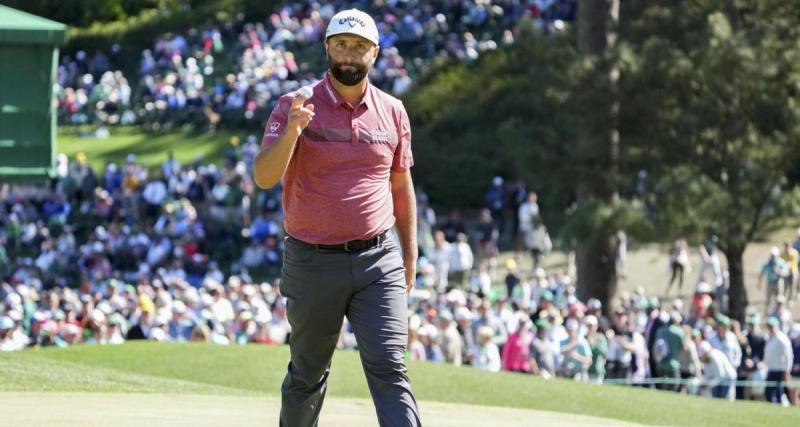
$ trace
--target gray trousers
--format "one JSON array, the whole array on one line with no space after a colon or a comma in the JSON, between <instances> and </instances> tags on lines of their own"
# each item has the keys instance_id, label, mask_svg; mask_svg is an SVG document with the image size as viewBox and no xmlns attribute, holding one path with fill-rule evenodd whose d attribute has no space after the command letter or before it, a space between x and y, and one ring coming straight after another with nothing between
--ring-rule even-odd
<instances>
[{"instance_id":1,"label":"gray trousers","mask_svg":"<svg viewBox=\"0 0 800 427\"><path fill-rule=\"evenodd\" d=\"M291 327L290 344L291 360L282 387L282 405L279 425L287 427L311 427L317 425L324 398L331 361L341 330L344 316L348 317L355 334L363 367L379 420L380 426L421 426L417 405L412 393L403 358L407 342L407 299L404 268L397 243L391 238L373 248L358 252L340 252L316 249L290 237L286 241L280 291L287 299L287 316Z\"/></svg>"}]
</instances>

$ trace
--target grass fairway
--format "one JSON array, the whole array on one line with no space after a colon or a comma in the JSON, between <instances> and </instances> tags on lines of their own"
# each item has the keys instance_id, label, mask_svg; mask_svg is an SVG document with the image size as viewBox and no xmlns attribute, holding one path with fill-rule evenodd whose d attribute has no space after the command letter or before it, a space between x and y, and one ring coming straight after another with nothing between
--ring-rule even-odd
<instances>
[{"instance_id":1,"label":"grass fairway","mask_svg":"<svg viewBox=\"0 0 800 427\"><path fill-rule=\"evenodd\" d=\"M151 168L158 167L166 158L169 150L173 150L176 158L184 164L194 162L200 155L206 163L212 162L219 164L232 136L238 136L242 145L245 141L248 133L222 131L211 133L189 130L176 130L161 132L146 132L134 127L109 127L111 134L108 138L100 139L93 136L82 136L77 128L63 128L59 131L57 152L69 155L70 160L74 160L76 154L82 152L86 155L90 164L97 173L101 173L106 162L112 161L120 164L124 163L128 154L133 153L137 155L137 161Z\"/></svg>"},{"instance_id":2,"label":"grass fairway","mask_svg":"<svg viewBox=\"0 0 800 427\"><path fill-rule=\"evenodd\" d=\"M114 347L76 347L64 350L50 349L0 354L0 392L35 391L133 393L162 393L243 396L278 396L288 357L288 347L244 346L227 347L195 344L132 343ZM655 425L752 426L756 425L787 426L800 425L800 410L783 408L763 403L743 402L732 403L655 391L615 386L596 386L560 380L545 381L535 377L509 373L491 374L468 368L459 368L423 363L409 363L410 373L417 400L530 409L577 414ZM357 352L336 352L329 384L329 397L369 398Z\"/></svg>"}]
</instances>

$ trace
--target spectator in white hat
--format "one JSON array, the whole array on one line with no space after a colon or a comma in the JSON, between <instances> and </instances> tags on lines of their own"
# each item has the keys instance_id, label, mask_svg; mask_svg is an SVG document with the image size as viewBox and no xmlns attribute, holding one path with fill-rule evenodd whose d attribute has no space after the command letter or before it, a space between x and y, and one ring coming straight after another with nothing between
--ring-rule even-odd
<instances>
[{"instance_id":1,"label":"spectator in white hat","mask_svg":"<svg viewBox=\"0 0 800 427\"><path fill-rule=\"evenodd\" d=\"M417 333L425 351L425 360L430 362L439 363L444 362L444 356L442 351L437 342L438 334L437 328L431 324L425 324L418 329Z\"/></svg>"}]
</instances>

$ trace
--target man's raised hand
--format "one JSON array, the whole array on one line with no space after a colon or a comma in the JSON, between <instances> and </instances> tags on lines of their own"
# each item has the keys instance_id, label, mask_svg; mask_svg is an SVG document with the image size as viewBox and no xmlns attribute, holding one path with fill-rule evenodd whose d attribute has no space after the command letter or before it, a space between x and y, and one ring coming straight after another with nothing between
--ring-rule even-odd
<instances>
[{"instance_id":1,"label":"man's raised hand","mask_svg":"<svg viewBox=\"0 0 800 427\"><path fill-rule=\"evenodd\" d=\"M292 100L288 115L287 129L295 132L299 136L309 123L314 116L314 105L310 104L304 105L305 101L311 96L311 90L305 87L300 90L298 95Z\"/></svg>"}]
</instances>

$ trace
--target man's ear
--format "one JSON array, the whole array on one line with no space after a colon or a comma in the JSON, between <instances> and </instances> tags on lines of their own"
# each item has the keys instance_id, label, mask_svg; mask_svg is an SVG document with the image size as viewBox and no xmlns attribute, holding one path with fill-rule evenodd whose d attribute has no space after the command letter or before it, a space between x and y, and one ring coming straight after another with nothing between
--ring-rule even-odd
<instances>
[{"instance_id":1,"label":"man's ear","mask_svg":"<svg viewBox=\"0 0 800 427\"><path fill-rule=\"evenodd\" d=\"M380 48L379 46L375 46L375 51L374 55L372 59L372 63L374 64L379 56Z\"/></svg>"}]
</instances>

